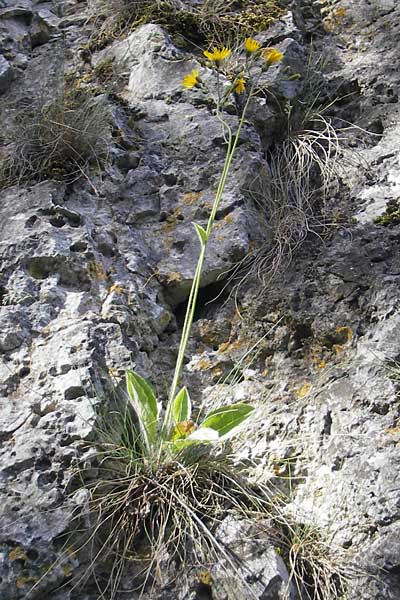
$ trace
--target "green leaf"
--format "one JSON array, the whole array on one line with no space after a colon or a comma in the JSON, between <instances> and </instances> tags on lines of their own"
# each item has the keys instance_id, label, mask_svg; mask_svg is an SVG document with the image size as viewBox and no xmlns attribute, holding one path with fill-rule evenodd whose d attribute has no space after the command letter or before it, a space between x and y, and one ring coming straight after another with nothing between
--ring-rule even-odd
<instances>
[{"instance_id":1,"label":"green leaf","mask_svg":"<svg viewBox=\"0 0 400 600\"><path fill-rule=\"evenodd\" d=\"M159 414L159 406L152 386L141 376L131 370L126 370L126 384L129 397L134 409L137 414L142 434L147 448L153 443L156 437Z\"/></svg>"},{"instance_id":2,"label":"green leaf","mask_svg":"<svg viewBox=\"0 0 400 600\"><path fill-rule=\"evenodd\" d=\"M190 420L191 412L191 402L189 394L186 387L183 387L180 391L175 398L173 402L172 411L174 422L176 424L181 422Z\"/></svg>"},{"instance_id":3,"label":"green leaf","mask_svg":"<svg viewBox=\"0 0 400 600\"><path fill-rule=\"evenodd\" d=\"M205 427L213 429L218 432L220 437L225 435L240 424L249 417L249 416L254 410L253 406L241 403L240 403L222 407L209 413L201 424L199 430Z\"/></svg>"},{"instance_id":4,"label":"green leaf","mask_svg":"<svg viewBox=\"0 0 400 600\"><path fill-rule=\"evenodd\" d=\"M195 445L200 445L209 444L218 441L219 437L218 432L214 429L206 427L199 427L197 430L184 439L178 439L173 441L171 445L173 450L176 452L178 452L188 447Z\"/></svg>"},{"instance_id":5,"label":"green leaf","mask_svg":"<svg viewBox=\"0 0 400 600\"><path fill-rule=\"evenodd\" d=\"M203 246L207 243L208 239L208 236L206 230L200 225L196 223L193 223L194 226L198 235L201 245Z\"/></svg>"},{"instance_id":6,"label":"green leaf","mask_svg":"<svg viewBox=\"0 0 400 600\"><path fill-rule=\"evenodd\" d=\"M214 428L204 426L200 426L200 427L186 438L187 441L192 443L195 442L214 442L219 439L219 435L218 431Z\"/></svg>"}]
</instances>

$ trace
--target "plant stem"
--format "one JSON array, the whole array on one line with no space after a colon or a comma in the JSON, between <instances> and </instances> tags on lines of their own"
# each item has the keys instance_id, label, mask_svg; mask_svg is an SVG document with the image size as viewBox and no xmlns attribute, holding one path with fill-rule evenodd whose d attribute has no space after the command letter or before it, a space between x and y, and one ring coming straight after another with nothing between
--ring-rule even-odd
<instances>
[{"instance_id":1,"label":"plant stem","mask_svg":"<svg viewBox=\"0 0 400 600\"><path fill-rule=\"evenodd\" d=\"M172 403L176 395L179 380L183 366L184 357L189 339L197 302L198 292L200 287L201 277L207 246L213 227L218 208L222 198L232 161L234 157L242 126L244 122L245 116L253 91L253 86L250 91L243 110L235 136L233 139L231 128L223 119L220 115L219 108L217 106L217 116L228 133L227 149L223 169L210 215L208 221L206 231L207 236L205 242L201 244L201 248L192 284L189 296L179 349L173 379L171 386L162 429L163 435L167 434L171 424Z\"/></svg>"}]
</instances>

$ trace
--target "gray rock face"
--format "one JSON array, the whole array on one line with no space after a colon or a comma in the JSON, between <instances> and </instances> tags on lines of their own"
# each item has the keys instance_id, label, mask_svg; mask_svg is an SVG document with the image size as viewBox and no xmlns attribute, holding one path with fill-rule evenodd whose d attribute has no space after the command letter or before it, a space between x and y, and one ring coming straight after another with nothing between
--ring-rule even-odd
<instances>
[{"instance_id":1,"label":"gray rock face","mask_svg":"<svg viewBox=\"0 0 400 600\"><path fill-rule=\"evenodd\" d=\"M109 375L120 376L131 365L154 383L163 399L174 365L183 313L200 247L192 223L206 224L225 156L225 141L209 97L200 90L182 90L181 79L191 69L199 69L211 89L216 79L199 54L181 51L159 25L146 24L91 56L85 64L78 58L88 34L83 4L68 1L57 17L48 5L21 0L4 4L0 17L0 90L2 94L1 131L8 132L19 109L35 97L52 93L62 71L74 74L79 90L100 85L92 69L112 64L113 94L108 97L114 142L109 144L108 160L92 166L74 181L27 181L0 191L0 595L2 600L97 600L92 581L75 588L75 581L88 570L89 556L65 552L66 534L76 528L74 516L87 500L84 489L70 495L71 478L79 461L96 477L96 463L86 443L96 435L96 415L110 402ZM270 242L248 192L282 133L281 113L269 96L256 98L248 114L206 257L199 308L183 374L195 401L209 406L246 401L257 405L257 420L232 446L249 467L254 483L265 482L276 494L288 493L286 513L299 524L318 530L343 574L353 573L347 596L352 600L399 600L399 363L400 359L399 220L394 209L383 225L373 221L399 198L398 7L396 2L374 3L343 0L344 13L320 14L317 3L298 0L287 15L258 37L265 44L277 46L285 52L285 62L270 70L265 78L273 98L292 103L303 90L307 71L307 37L316 33L316 51L329 50L323 92L327 104L336 96L331 115L338 125L354 120L360 128L347 133L354 151L342 174L343 186L331 201L345 217L322 244L311 235L288 267L265 288L250 279L239 290L236 303L223 291L225 274L261 241ZM285 553L278 554L266 527L226 519L218 528L219 539L242 560L234 579L224 558L209 567L213 582L205 591L194 584L197 574L188 572L188 581L147 595L148 600L171 598L199 600L212 594L213 599L307 600L305 590L297 590ZM238 120L233 102L224 117L235 130ZM65 47L58 29L65 30Z\"/></svg>"},{"instance_id":2,"label":"gray rock face","mask_svg":"<svg viewBox=\"0 0 400 600\"><path fill-rule=\"evenodd\" d=\"M60 20L54 13L47 9L43 8L36 12L31 27L31 39L32 47L34 47L47 43L53 34L57 31L60 21Z\"/></svg>"},{"instance_id":3,"label":"gray rock face","mask_svg":"<svg viewBox=\"0 0 400 600\"><path fill-rule=\"evenodd\" d=\"M11 82L12 76L12 72L10 63L2 56L0 54L0 93L6 91Z\"/></svg>"}]
</instances>

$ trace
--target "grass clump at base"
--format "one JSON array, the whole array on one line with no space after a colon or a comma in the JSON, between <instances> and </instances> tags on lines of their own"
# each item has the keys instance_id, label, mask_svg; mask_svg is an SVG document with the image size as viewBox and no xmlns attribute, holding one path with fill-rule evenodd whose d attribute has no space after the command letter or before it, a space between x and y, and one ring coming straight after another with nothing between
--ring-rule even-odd
<instances>
[{"instance_id":1,"label":"grass clump at base","mask_svg":"<svg viewBox=\"0 0 400 600\"><path fill-rule=\"evenodd\" d=\"M182 3L178 4L172 0L146 0L142 1L134 0L95 0L92 12L97 22L100 18L101 24L99 32L94 35L91 42L91 50L98 50L104 47L109 43L139 26L148 23L155 23L163 26L178 45L210 45L211 43L232 44L236 39L265 30L278 18L287 12L278 0L229 0L225 2L220 0L205 0L201 3L195 5Z\"/></svg>"},{"instance_id":2,"label":"grass clump at base","mask_svg":"<svg viewBox=\"0 0 400 600\"><path fill-rule=\"evenodd\" d=\"M41 181L47 179L73 181L82 175L90 163L98 163L107 157L108 141L110 137L109 112L103 98L93 98L84 94L62 89L52 101L40 99L27 108L20 111L14 118L14 124L5 142L5 149L0 165L0 188L28 181Z\"/></svg>"},{"instance_id":3,"label":"grass clump at base","mask_svg":"<svg viewBox=\"0 0 400 600\"><path fill-rule=\"evenodd\" d=\"M174 454L165 447L150 454L143 450L131 413L125 411L108 415L99 434L100 442L97 446L99 469L95 481L89 482L84 471L80 474L90 495L86 507L91 525L85 545L90 549L90 566L88 571L96 582L103 597L115 598L120 590L124 576L128 575L137 590L151 590L171 583L170 577L184 576L188 569L206 567L215 564L219 556L232 565L235 559L212 533L226 514L231 513L242 519L252 513L266 511L267 499L253 491L243 475L240 465L234 463L227 449L212 453L206 444L191 445ZM108 573L105 579L101 573Z\"/></svg>"}]
</instances>

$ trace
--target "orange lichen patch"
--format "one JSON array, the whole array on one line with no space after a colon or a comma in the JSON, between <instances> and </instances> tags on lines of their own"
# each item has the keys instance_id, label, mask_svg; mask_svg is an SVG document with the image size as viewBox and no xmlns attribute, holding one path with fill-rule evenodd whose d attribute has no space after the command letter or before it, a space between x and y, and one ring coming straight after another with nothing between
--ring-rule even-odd
<instances>
[{"instance_id":1,"label":"orange lichen patch","mask_svg":"<svg viewBox=\"0 0 400 600\"><path fill-rule=\"evenodd\" d=\"M309 393L312 387L312 384L308 382L304 382L300 387L294 390L295 395L300 399L306 397Z\"/></svg>"},{"instance_id":2,"label":"orange lichen patch","mask_svg":"<svg viewBox=\"0 0 400 600\"><path fill-rule=\"evenodd\" d=\"M233 222L233 217L231 213L229 213L220 221L216 222L214 225L214 229L218 229Z\"/></svg>"},{"instance_id":3,"label":"orange lichen patch","mask_svg":"<svg viewBox=\"0 0 400 600\"><path fill-rule=\"evenodd\" d=\"M124 293L124 289L121 285L116 283L117 284L113 284L108 290L109 294L113 293L120 294Z\"/></svg>"},{"instance_id":4,"label":"orange lichen patch","mask_svg":"<svg viewBox=\"0 0 400 600\"><path fill-rule=\"evenodd\" d=\"M221 353L226 352L229 348L231 344L231 343L229 340L221 344L218 348L218 352Z\"/></svg>"},{"instance_id":5,"label":"orange lichen patch","mask_svg":"<svg viewBox=\"0 0 400 600\"><path fill-rule=\"evenodd\" d=\"M167 274L166 281L168 283L181 282L183 278L182 273L172 271Z\"/></svg>"},{"instance_id":6,"label":"orange lichen patch","mask_svg":"<svg viewBox=\"0 0 400 600\"><path fill-rule=\"evenodd\" d=\"M22 589L28 586L30 586L38 581L38 578L36 577L25 575L21 575L17 577L16 582L16 586L18 589Z\"/></svg>"},{"instance_id":7,"label":"orange lichen patch","mask_svg":"<svg viewBox=\"0 0 400 600\"><path fill-rule=\"evenodd\" d=\"M234 341L229 340L221 344L218 348L218 353L233 352L247 346L248 344L248 339L244 337L240 337Z\"/></svg>"},{"instance_id":8,"label":"orange lichen patch","mask_svg":"<svg viewBox=\"0 0 400 600\"><path fill-rule=\"evenodd\" d=\"M27 554L23 548L19 546L16 546L16 547L9 551L9 560L12 561L21 560L25 561L28 560Z\"/></svg>"},{"instance_id":9,"label":"orange lichen patch","mask_svg":"<svg viewBox=\"0 0 400 600\"><path fill-rule=\"evenodd\" d=\"M199 572L198 577L200 583L207 586L211 586L213 582L213 579L211 574L209 570L204 570Z\"/></svg>"},{"instance_id":10,"label":"orange lichen patch","mask_svg":"<svg viewBox=\"0 0 400 600\"><path fill-rule=\"evenodd\" d=\"M222 376L223 372L222 368L218 366L215 366L212 370L211 372L214 378L218 378Z\"/></svg>"},{"instance_id":11,"label":"orange lichen patch","mask_svg":"<svg viewBox=\"0 0 400 600\"><path fill-rule=\"evenodd\" d=\"M345 7L340 6L330 11L329 15L323 19L323 24L326 31L331 33L338 27L342 19L344 19L347 15L347 11Z\"/></svg>"},{"instance_id":12,"label":"orange lichen patch","mask_svg":"<svg viewBox=\"0 0 400 600\"><path fill-rule=\"evenodd\" d=\"M195 364L196 370L207 370L213 367L215 363L213 363L210 359L206 358L202 358Z\"/></svg>"},{"instance_id":13,"label":"orange lichen patch","mask_svg":"<svg viewBox=\"0 0 400 600\"><path fill-rule=\"evenodd\" d=\"M104 267L101 263L94 261L89 261L87 269L88 271L89 277L97 281L103 281L107 279L107 275L105 271Z\"/></svg>"},{"instance_id":14,"label":"orange lichen patch","mask_svg":"<svg viewBox=\"0 0 400 600\"><path fill-rule=\"evenodd\" d=\"M335 332L341 335L343 335L347 338L345 342L344 343L350 342L352 340L353 336L353 332L351 328L347 326L340 326L336 328Z\"/></svg>"},{"instance_id":15,"label":"orange lichen patch","mask_svg":"<svg viewBox=\"0 0 400 600\"><path fill-rule=\"evenodd\" d=\"M184 204L189 206L196 202L201 196L201 192L185 192L182 197L182 201Z\"/></svg>"}]
</instances>

